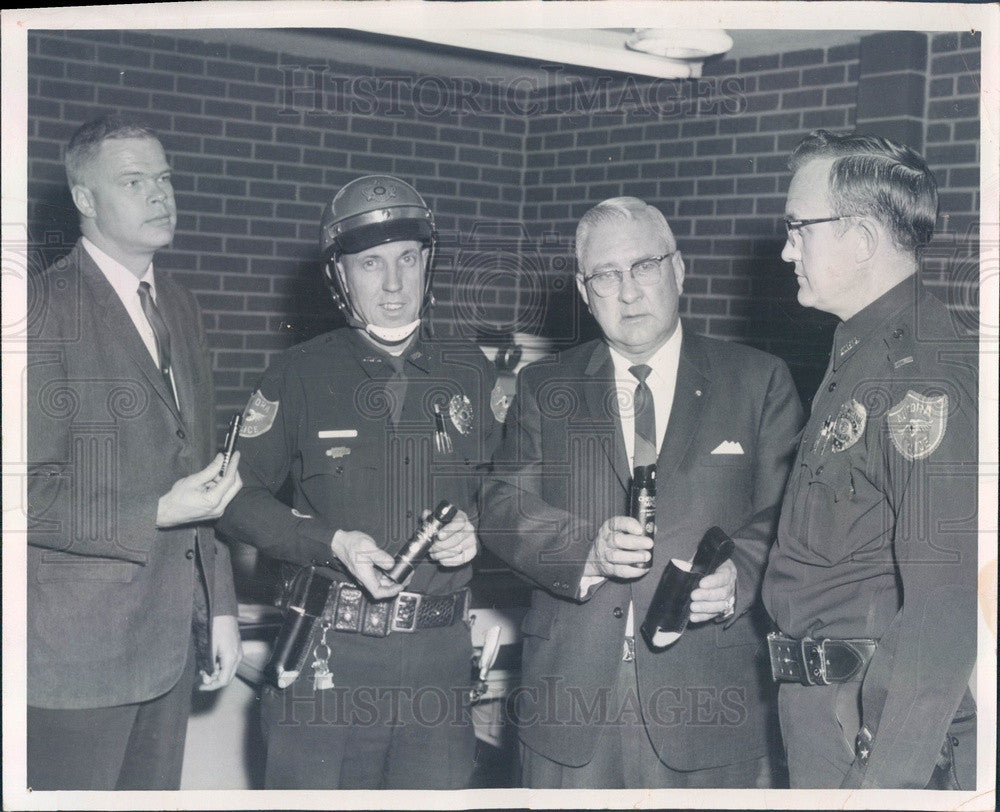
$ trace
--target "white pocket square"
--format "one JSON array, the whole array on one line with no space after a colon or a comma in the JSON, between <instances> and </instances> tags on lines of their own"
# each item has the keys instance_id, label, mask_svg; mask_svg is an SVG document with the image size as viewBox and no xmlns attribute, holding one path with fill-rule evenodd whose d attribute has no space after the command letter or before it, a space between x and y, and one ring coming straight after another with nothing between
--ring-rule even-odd
<instances>
[{"instance_id":1,"label":"white pocket square","mask_svg":"<svg viewBox=\"0 0 1000 812\"><path fill-rule=\"evenodd\" d=\"M743 455L744 451L741 445L738 441L724 441L710 453L714 455Z\"/></svg>"}]
</instances>

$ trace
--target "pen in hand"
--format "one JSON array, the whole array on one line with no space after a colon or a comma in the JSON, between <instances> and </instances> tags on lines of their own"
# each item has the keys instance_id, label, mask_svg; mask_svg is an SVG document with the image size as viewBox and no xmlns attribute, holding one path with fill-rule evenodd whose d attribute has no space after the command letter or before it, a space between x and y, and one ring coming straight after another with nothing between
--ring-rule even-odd
<instances>
[{"instance_id":1,"label":"pen in hand","mask_svg":"<svg viewBox=\"0 0 1000 812\"><path fill-rule=\"evenodd\" d=\"M218 473L214 479L205 487L207 489L212 487L225 476L239 436L239 432L242 420L242 413L236 412L232 416L226 435L223 451L223 459Z\"/></svg>"}]
</instances>

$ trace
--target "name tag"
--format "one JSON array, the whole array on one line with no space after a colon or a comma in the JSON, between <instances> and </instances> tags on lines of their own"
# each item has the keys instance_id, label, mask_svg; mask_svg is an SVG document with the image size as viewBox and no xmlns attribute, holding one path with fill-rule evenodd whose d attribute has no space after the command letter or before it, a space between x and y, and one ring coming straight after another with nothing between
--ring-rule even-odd
<instances>
[{"instance_id":1,"label":"name tag","mask_svg":"<svg viewBox=\"0 0 1000 812\"><path fill-rule=\"evenodd\" d=\"M318 431L318 439L348 439L357 438L358 434L357 429L344 429L342 430L322 430Z\"/></svg>"}]
</instances>

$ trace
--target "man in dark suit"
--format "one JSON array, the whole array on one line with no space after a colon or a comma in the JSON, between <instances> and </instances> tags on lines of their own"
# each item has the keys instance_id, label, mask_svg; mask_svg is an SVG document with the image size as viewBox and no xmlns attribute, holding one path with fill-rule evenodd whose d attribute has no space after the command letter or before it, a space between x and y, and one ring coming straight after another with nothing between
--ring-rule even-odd
<instances>
[{"instance_id":1,"label":"man in dark suit","mask_svg":"<svg viewBox=\"0 0 1000 812\"><path fill-rule=\"evenodd\" d=\"M583 217L576 234L579 291L605 336L523 370L491 476L483 487L480 531L484 544L533 582L532 605L524 620L523 678L518 705L524 784L533 787L735 787L756 785L767 749L769 679L757 660L763 650L758 590L802 413L787 367L778 359L740 345L704 338L681 328L677 313L685 266L667 221L658 210L632 197L601 202ZM715 524L736 540L732 559L701 580L692 595L689 628L667 650L655 651L634 634L648 610L660 574L670 559L691 559L703 534ZM647 539L639 522L625 513L631 464L657 464L656 540Z\"/></svg>"},{"instance_id":2,"label":"man in dark suit","mask_svg":"<svg viewBox=\"0 0 1000 812\"><path fill-rule=\"evenodd\" d=\"M229 554L206 523L218 517L241 486L235 464L220 478L221 454L213 459L212 371L194 296L153 269L153 254L171 241L177 218L169 170L161 144L149 129L117 116L108 116L81 126L69 143L65 165L83 236L71 252L40 275L29 334L28 386L27 721L28 785L33 789L176 789L179 785L184 739L196 670L201 667L203 690L219 689L231 679L241 654Z\"/></svg>"}]
</instances>

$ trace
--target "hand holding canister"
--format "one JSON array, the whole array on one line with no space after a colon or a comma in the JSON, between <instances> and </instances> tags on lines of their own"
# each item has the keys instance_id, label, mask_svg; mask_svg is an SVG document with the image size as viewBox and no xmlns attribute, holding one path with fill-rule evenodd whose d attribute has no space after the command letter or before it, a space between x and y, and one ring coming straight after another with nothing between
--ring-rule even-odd
<instances>
[{"instance_id":1,"label":"hand holding canister","mask_svg":"<svg viewBox=\"0 0 1000 812\"><path fill-rule=\"evenodd\" d=\"M456 516L457 510L452 504L446 501L441 501L430 516L422 520L414 533L397 556L392 567L386 574L388 578L397 583L402 583L412 572L425 555L433 543L439 530Z\"/></svg>"},{"instance_id":2,"label":"hand holding canister","mask_svg":"<svg viewBox=\"0 0 1000 812\"><path fill-rule=\"evenodd\" d=\"M651 539L655 539L656 521L656 463L648 465L635 467L629 493L629 515L638 520L643 529L644 535ZM649 558L645 561L634 565L648 570L652 564L652 549Z\"/></svg>"},{"instance_id":3,"label":"hand holding canister","mask_svg":"<svg viewBox=\"0 0 1000 812\"><path fill-rule=\"evenodd\" d=\"M665 568L640 630L651 649L662 650L675 642L680 637L687 625L690 614L691 594L701 579L715 570L731 555L734 545L731 539L719 527L711 527L704 536L692 562L673 558Z\"/></svg>"}]
</instances>

